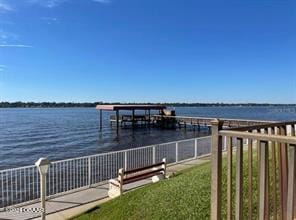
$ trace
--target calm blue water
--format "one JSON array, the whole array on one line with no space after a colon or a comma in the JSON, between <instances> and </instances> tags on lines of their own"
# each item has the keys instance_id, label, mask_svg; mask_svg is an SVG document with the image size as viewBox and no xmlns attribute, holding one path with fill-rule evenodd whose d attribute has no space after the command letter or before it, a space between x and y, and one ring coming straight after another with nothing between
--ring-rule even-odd
<instances>
[{"instance_id":1,"label":"calm blue water","mask_svg":"<svg viewBox=\"0 0 296 220\"><path fill-rule=\"evenodd\" d=\"M66 109L0 109L0 169L15 167L26 165L32 165L40 157L47 157L52 160L57 160L103 152L130 148L182 139L206 135L208 131L204 130L199 133L189 129L174 130L150 129L122 129L117 137L116 129L110 129L109 117L111 113L105 112L103 119L103 131L99 132L99 112L92 108L68 108ZM177 115L233 118L271 120L296 120L296 107L198 107L180 107L176 109Z\"/></svg>"}]
</instances>

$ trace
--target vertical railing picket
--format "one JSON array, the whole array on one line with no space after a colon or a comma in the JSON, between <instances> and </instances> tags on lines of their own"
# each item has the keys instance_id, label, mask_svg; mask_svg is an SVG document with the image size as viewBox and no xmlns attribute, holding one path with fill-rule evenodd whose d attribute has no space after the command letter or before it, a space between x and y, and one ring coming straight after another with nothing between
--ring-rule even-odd
<instances>
[{"instance_id":1,"label":"vertical railing picket","mask_svg":"<svg viewBox=\"0 0 296 220\"><path fill-rule=\"evenodd\" d=\"M221 193L222 163L222 138L219 134L219 131L222 127L223 122L217 119L211 122L212 128L211 150L212 154L211 165L212 163L211 170L212 174L211 181L211 219L214 220L220 220L221 218Z\"/></svg>"},{"instance_id":2,"label":"vertical railing picket","mask_svg":"<svg viewBox=\"0 0 296 220\"><path fill-rule=\"evenodd\" d=\"M279 180L280 188L280 199L281 209L282 219L287 219L286 212L287 214L287 202L286 204L287 198L287 182L288 172L287 153L287 144L283 143L280 143L279 152L279 166L280 182ZM280 135L286 135L286 126L281 126L280 129Z\"/></svg>"},{"instance_id":3,"label":"vertical railing picket","mask_svg":"<svg viewBox=\"0 0 296 220\"><path fill-rule=\"evenodd\" d=\"M269 216L267 210L267 204L268 196L267 187L266 187L268 183L267 173L268 167L268 142L266 141L260 141L260 174L261 176L259 184L260 185L259 190L259 220L262 220L269 219Z\"/></svg>"},{"instance_id":4,"label":"vertical railing picket","mask_svg":"<svg viewBox=\"0 0 296 220\"><path fill-rule=\"evenodd\" d=\"M271 155L272 165L271 169L272 185L272 194L271 192L272 198L272 204L273 216L277 216L277 187L276 170L276 144L273 140L271 143L270 141L271 149ZM273 127L271 127L269 131L269 134L274 135L275 133L275 128Z\"/></svg>"},{"instance_id":5,"label":"vertical railing picket","mask_svg":"<svg viewBox=\"0 0 296 220\"><path fill-rule=\"evenodd\" d=\"M295 182L296 174L295 176L296 162L296 145L290 145L289 148L289 161L288 180L288 185L287 204L287 220L291 220L294 219L294 205L295 201L294 200L295 186Z\"/></svg>"},{"instance_id":6,"label":"vertical railing picket","mask_svg":"<svg viewBox=\"0 0 296 220\"><path fill-rule=\"evenodd\" d=\"M197 158L197 146L198 142L197 144L198 139L196 138L195 137L194 144L194 158Z\"/></svg>"},{"instance_id":7,"label":"vertical railing picket","mask_svg":"<svg viewBox=\"0 0 296 220\"><path fill-rule=\"evenodd\" d=\"M236 160L236 219L243 219L243 139L241 138L237 138Z\"/></svg>"},{"instance_id":8,"label":"vertical railing picket","mask_svg":"<svg viewBox=\"0 0 296 220\"><path fill-rule=\"evenodd\" d=\"M153 159L153 163L156 163L156 150L155 152L156 148L155 150L155 144L152 148L152 153L153 157L152 155Z\"/></svg>"},{"instance_id":9,"label":"vertical railing picket","mask_svg":"<svg viewBox=\"0 0 296 220\"><path fill-rule=\"evenodd\" d=\"M88 183L89 187L90 187L92 183L91 180L91 172L92 174L91 169L92 171L91 167L92 169L91 162L91 157L88 157Z\"/></svg>"},{"instance_id":10,"label":"vertical railing picket","mask_svg":"<svg viewBox=\"0 0 296 220\"><path fill-rule=\"evenodd\" d=\"M232 137L227 137L226 141L227 155L227 220L231 220L232 218Z\"/></svg>"},{"instance_id":11,"label":"vertical railing picket","mask_svg":"<svg viewBox=\"0 0 296 220\"><path fill-rule=\"evenodd\" d=\"M127 170L128 166L127 161L128 163L127 158L127 151L124 151L124 170Z\"/></svg>"},{"instance_id":12,"label":"vertical railing picket","mask_svg":"<svg viewBox=\"0 0 296 220\"><path fill-rule=\"evenodd\" d=\"M248 190L249 188L248 195L248 219L251 220L252 220L253 204L253 141L252 139L248 139Z\"/></svg>"},{"instance_id":13,"label":"vertical railing picket","mask_svg":"<svg viewBox=\"0 0 296 220\"><path fill-rule=\"evenodd\" d=\"M176 155L176 164L178 161L178 157L179 157L178 153L179 149L178 150L179 146L179 142L176 142L176 146L175 144L176 148L175 146L176 153L175 151Z\"/></svg>"}]
</instances>

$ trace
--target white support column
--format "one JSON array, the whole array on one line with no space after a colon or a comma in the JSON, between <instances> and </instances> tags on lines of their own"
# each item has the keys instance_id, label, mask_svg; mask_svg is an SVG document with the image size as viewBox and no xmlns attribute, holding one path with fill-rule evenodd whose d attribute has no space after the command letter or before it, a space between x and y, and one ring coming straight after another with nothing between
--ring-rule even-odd
<instances>
[{"instance_id":1,"label":"white support column","mask_svg":"<svg viewBox=\"0 0 296 220\"><path fill-rule=\"evenodd\" d=\"M46 158L40 158L35 164L38 168L38 169L40 176L40 191L41 209L42 207L41 214L41 219L44 220L46 219L46 207L45 203L46 199L46 176L48 172L49 164L50 166L50 161Z\"/></svg>"},{"instance_id":2,"label":"white support column","mask_svg":"<svg viewBox=\"0 0 296 220\"><path fill-rule=\"evenodd\" d=\"M40 189L41 205L42 210L43 208L41 216L42 220L45 220L46 212L46 207L45 203L46 197L46 175L41 174L40 177Z\"/></svg>"}]
</instances>

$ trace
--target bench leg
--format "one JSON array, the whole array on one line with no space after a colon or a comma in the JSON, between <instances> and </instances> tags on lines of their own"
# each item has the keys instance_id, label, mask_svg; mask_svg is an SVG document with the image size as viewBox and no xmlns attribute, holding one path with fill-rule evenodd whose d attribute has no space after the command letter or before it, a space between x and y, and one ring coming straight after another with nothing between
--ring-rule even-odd
<instances>
[{"instance_id":1,"label":"bench leg","mask_svg":"<svg viewBox=\"0 0 296 220\"><path fill-rule=\"evenodd\" d=\"M109 183L109 188L108 195L110 198L114 198L120 196L122 193L122 188L121 183L119 186L114 184L115 183Z\"/></svg>"},{"instance_id":2,"label":"bench leg","mask_svg":"<svg viewBox=\"0 0 296 220\"><path fill-rule=\"evenodd\" d=\"M165 178L164 173L162 174L156 175L152 177L152 182L155 183Z\"/></svg>"}]
</instances>

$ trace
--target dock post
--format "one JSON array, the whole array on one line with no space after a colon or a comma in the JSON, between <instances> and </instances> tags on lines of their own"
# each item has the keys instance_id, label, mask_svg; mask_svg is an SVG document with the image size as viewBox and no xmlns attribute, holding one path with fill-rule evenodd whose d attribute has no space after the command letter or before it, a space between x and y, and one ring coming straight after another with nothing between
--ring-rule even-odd
<instances>
[{"instance_id":1,"label":"dock post","mask_svg":"<svg viewBox=\"0 0 296 220\"><path fill-rule=\"evenodd\" d=\"M132 113L132 126L134 129L135 125L135 111L133 108Z\"/></svg>"},{"instance_id":2,"label":"dock post","mask_svg":"<svg viewBox=\"0 0 296 220\"><path fill-rule=\"evenodd\" d=\"M119 110L116 110L116 120L117 132L118 134L119 128Z\"/></svg>"},{"instance_id":3,"label":"dock post","mask_svg":"<svg viewBox=\"0 0 296 220\"><path fill-rule=\"evenodd\" d=\"M102 110L100 110L100 132L102 129Z\"/></svg>"},{"instance_id":4,"label":"dock post","mask_svg":"<svg viewBox=\"0 0 296 220\"><path fill-rule=\"evenodd\" d=\"M150 110L150 108L148 111L148 125L150 129L151 114Z\"/></svg>"}]
</instances>

